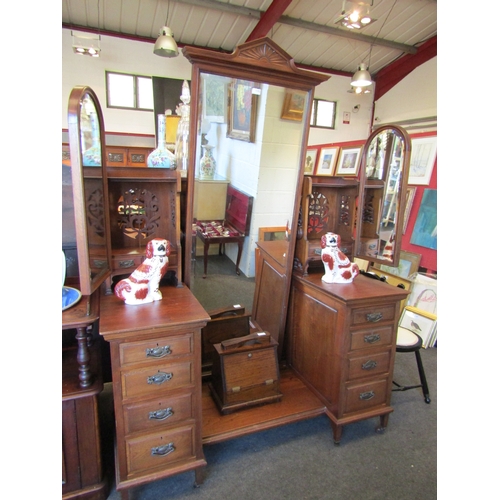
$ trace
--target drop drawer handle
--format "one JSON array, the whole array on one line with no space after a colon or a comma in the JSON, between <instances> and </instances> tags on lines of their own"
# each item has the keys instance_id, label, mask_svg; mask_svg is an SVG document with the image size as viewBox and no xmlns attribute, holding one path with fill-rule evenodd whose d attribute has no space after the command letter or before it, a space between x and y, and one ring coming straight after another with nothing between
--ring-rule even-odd
<instances>
[{"instance_id":1,"label":"drop drawer handle","mask_svg":"<svg viewBox=\"0 0 500 500\"><path fill-rule=\"evenodd\" d=\"M171 350L169 345L168 345L160 347L160 346L153 348L147 348L146 351L146 357L161 358L171 354Z\"/></svg>"},{"instance_id":2,"label":"drop drawer handle","mask_svg":"<svg viewBox=\"0 0 500 500\"><path fill-rule=\"evenodd\" d=\"M364 400L366 401L372 399L375 395L374 391L367 391L369 392L360 393L359 398L360 400Z\"/></svg>"},{"instance_id":3,"label":"drop drawer handle","mask_svg":"<svg viewBox=\"0 0 500 500\"><path fill-rule=\"evenodd\" d=\"M172 441L171 443L161 446L151 448L151 455L154 456L165 456L175 451L175 447Z\"/></svg>"},{"instance_id":4,"label":"drop drawer handle","mask_svg":"<svg viewBox=\"0 0 500 500\"><path fill-rule=\"evenodd\" d=\"M368 313L366 316L366 320L369 322L376 322L380 321L383 317L383 314L379 312L377 313Z\"/></svg>"},{"instance_id":5,"label":"drop drawer handle","mask_svg":"<svg viewBox=\"0 0 500 500\"><path fill-rule=\"evenodd\" d=\"M171 379L173 375L172 373L158 372L158 373L154 375L147 378L147 383L150 384L154 384L159 385Z\"/></svg>"},{"instance_id":6,"label":"drop drawer handle","mask_svg":"<svg viewBox=\"0 0 500 500\"><path fill-rule=\"evenodd\" d=\"M128 268L133 266L135 262L134 260L124 260L119 262L118 264L120 268Z\"/></svg>"},{"instance_id":7,"label":"drop drawer handle","mask_svg":"<svg viewBox=\"0 0 500 500\"><path fill-rule=\"evenodd\" d=\"M170 417L174 414L171 407L168 408L154 411L150 411L149 414L149 419L152 420L164 420Z\"/></svg>"},{"instance_id":8,"label":"drop drawer handle","mask_svg":"<svg viewBox=\"0 0 500 500\"><path fill-rule=\"evenodd\" d=\"M373 360L369 360L363 364L362 365L362 369L365 370L369 370L373 369L377 366L377 362Z\"/></svg>"},{"instance_id":9,"label":"drop drawer handle","mask_svg":"<svg viewBox=\"0 0 500 500\"><path fill-rule=\"evenodd\" d=\"M380 339L380 335L378 334L369 334L364 336L364 342L372 344L379 341Z\"/></svg>"}]
</instances>

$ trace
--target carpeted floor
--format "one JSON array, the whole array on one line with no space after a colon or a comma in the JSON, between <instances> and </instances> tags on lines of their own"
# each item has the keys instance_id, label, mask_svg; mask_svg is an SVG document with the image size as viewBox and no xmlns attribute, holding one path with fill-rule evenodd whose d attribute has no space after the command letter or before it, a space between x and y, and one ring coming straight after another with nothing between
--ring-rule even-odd
<instances>
[{"instance_id":1,"label":"carpeted floor","mask_svg":"<svg viewBox=\"0 0 500 500\"><path fill-rule=\"evenodd\" d=\"M384 434L374 432L379 419L371 419L345 426L340 445L334 445L329 419L324 416L204 447L205 456L208 462L205 482L198 488L193 488L194 472L188 472L132 489L134 500L192 499L207 500L428 500L437 498L437 349L421 350L432 400L430 404L425 403L420 389L393 393L392 404L394 409ZM414 354L397 353L395 367L395 381L407 383L419 383ZM112 405L111 384L107 384L102 396L102 412ZM107 500L119 500L120 496L113 486ZM114 482L113 472L110 479Z\"/></svg>"},{"instance_id":2,"label":"carpeted floor","mask_svg":"<svg viewBox=\"0 0 500 500\"><path fill-rule=\"evenodd\" d=\"M198 488L193 488L194 472L189 472L151 483L131 490L133 500L193 499L206 500L428 500L437 498L437 349L425 349L421 353L429 385L431 404L425 403L420 389L393 393L392 404L394 410L389 419L389 424L383 435L374 431L380 419L371 419L345 426L340 445L334 445L331 426L327 417L321 416L297 423L204 447L205 456L208 463L205 482ZM204 307L208 310L239 302L251 311L255 280L234 274L234 265L224 256L210 256L208 277L202 279L202 261L198 258L193 290ZM106 465L111 484L108 500L119 500L120 495L114 488L112 394L111 384L107 384L101 396L100 409L105 447ZM394 379L403 385L420 383L414 353L398 353L396 357ZM225 284L217 291L216 285Z\"/></svg>"}]
</instances>

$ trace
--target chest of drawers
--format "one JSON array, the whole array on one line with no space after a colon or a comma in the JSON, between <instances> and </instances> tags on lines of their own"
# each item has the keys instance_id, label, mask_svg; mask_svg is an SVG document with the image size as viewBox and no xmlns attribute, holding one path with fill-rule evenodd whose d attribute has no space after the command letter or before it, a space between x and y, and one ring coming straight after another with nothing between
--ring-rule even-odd
<instances>
[{"instance_id":1,"label":"chest of drawers","mask_svg":"<svg viewBox=\"0 0 500 500\"><path fill-rule=\"evenodd\" d=\"M133 306L125 304L113 295L104 296L101 302L100 332L110 344L116 429L116 476L117 490L122 491L122 498L127 496L129 488L188 470L195 470L195 481L200 484L203 479L203 469L206 464L202 450L201 427L201 328L205 326L209 316L187 288L165 287L162 291L163 299L154 303Z\"/></svg>"},{"instance_id":2,"label":"chest of drawers","mask_svg":"<svg viewBox=\"0 0 500 500\"><path fill-rule=\"evenodd\" d=\"M392 407L390 406L396 335L400 301L406 297L407 292L399 288L361 276L357 277L352 284L326 284L321 281L322 272L306 276L293 276L289 317L287 325L289 342L287 355L294 370L324 403L331 422L336 444L340 441L343 425L371 417L380 417L381 429L386 427Z\"/></svg>"}]
</instances>

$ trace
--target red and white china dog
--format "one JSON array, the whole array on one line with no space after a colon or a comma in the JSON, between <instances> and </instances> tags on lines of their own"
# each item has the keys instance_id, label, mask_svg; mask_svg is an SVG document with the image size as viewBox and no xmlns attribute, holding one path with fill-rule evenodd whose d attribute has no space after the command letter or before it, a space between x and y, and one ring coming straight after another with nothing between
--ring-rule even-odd
<instances>
[{"instance_id":1,"label":"red and white china dog","mask_svg":"<svg viewBox=\"0 0 500 500\"><path fill-rule=\"evenodd\" d=\"M148 303L162 299L162 294L159 288L160 281L167 271L170 251L170 241L160 238L155 238L148 242L146 248L146 258L139 266L129 277L118 282L115 287L114 291L115 295L127 304L135 305Z\"/></svg>"},{"instance_id":2,"label":"red and white china dog","mask_svg":"<svg viewBox=\"0 0 500 500\"><path fill-rule=\"evenodd\" d=\"M321 256L324 266L325 273L322 277L322 281L326 283L351 283L359 273L359 268L357 264L351 263L349 259L339 248L341 240L340 236L331 232L329 232L321 237Z\"/></svg>"}]
</instances>

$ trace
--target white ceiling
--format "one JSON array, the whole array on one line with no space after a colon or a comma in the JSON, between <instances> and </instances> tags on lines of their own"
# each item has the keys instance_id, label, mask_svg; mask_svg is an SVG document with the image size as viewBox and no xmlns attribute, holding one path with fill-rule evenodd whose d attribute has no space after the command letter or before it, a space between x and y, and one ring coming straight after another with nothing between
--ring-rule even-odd
<instances>
[{"instance_id":1,"label":"white ceiling","mask_svg":"<svg viewBox=\"0 0 500 500\"><path fill-rule=\"evenodd\" d=\"M232 52L237 45L259 36L268 36L292 57L297 65L313 69L317 68L340 73L354 73L362 62L366 62L373 77L380 70L405 54L415 53L417 48L429 39L437 36L437 0L364 0L373 3L369 13L376 21L356 33L334 24L339 20L344 0L62 0L62 27L124 36L154 42L166 19L179 46L192 45Z\"/></svg>"}]
</instances>

